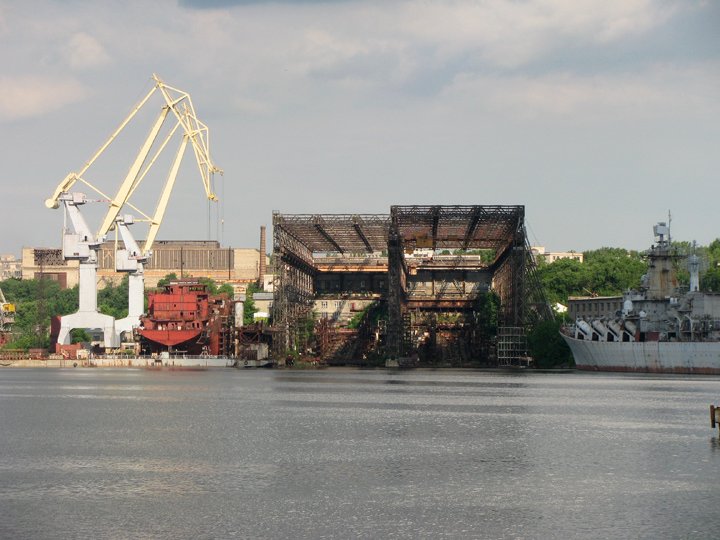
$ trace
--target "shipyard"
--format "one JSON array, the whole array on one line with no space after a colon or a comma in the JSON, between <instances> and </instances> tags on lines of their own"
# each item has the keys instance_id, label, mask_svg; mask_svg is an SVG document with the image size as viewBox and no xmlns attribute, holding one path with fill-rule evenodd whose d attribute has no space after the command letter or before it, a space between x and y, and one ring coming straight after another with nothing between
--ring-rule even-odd
<instances>
[{"instance_id":1,"label":"shipyard","mask_svg":"<svg viewBox=\"0 0 720 540\"><path fill-rule=\"evenodd\" d=\"M720 2L675 0L586 1L548 0L172 0L112 2L0 1L1 244L0 248L0 539L450 539L709 539L719 537L720 397L720 152Z\"/></svg>"},{"instance_id":2,"label":"shipyard","mask_svg":"<svg viewBox=\"0 0 720 540\"><path fill-rule=\"evenodd\" d=\"M190 95L153 75L153 87L79 171L68 173L44 204L49 210L63 209L62 249L29 250L33 280L53 279L63 288L77 284L78 307L75 313L51 314L49 350L1 352L5 367L35 365L182 368L352 365L366 367L529 367L527 333L533 324L554 319L535 274L535 260L526 234L524 205L392 205L388 214L272 214L272 254L268 257L266 226L261 226L259 247L243 265L240 252L211 243L156 243L186 149L191 146L207 201L217 200L213 177L223 172L211 159L208 127L196 115ZM160 95L160 112L111 199L91 181L93 166L155 95ZM181 142L156 198L155 210L140 207L133 197L153 171L160 155L177 132ZM127 286L127 316L120 318L102 312L97 302L100 283L116 283L121 275ZM104 208L98 231L89 225L84 208L98 203ZM267 307L245 315L248 300L267 300ZM89 343L72 337L79 332L97 337ZM140 225L146 225L144 242L135 238ZM217 281L228 288L222 292L210 291ZM102 199L74 190L81 185ZM204 281L193 279L193 272L202 268ZM9 321L3 341L12 341ZM153 276L156 289L145 291ZM163 267L170 273L159 279Z\"/></svg>"},{"instance_id":3,"label":"shipyard","mask_svg":"<svg viewBox=\"0 0 720 540\"><path fill-rule=\"evenodd\" d=\"M548 252L529 243L523 205L392 205L388 213L300 214L273 211L270 247L266 227L261 224L258 249L226 248L216 241L157 240L186 151L191 147L206 201L218 201L214 177L224 173L211 159L208 126L198 119L189 93L171 86L154 73L152 87L79 171L68 173L44 204L50 210L62 209L62 248L23 250L21 277L37 281L36 299L50 323L38 319L40 342L48 330L49 348L12 349L16 305L4 298L0 355L3 367L131 367L189 369L267 367L281 368L342 366L400 368L495 368L572 367L597 370L703 374L720 373L720 304L717 293L700 293L700 258L690 255L688 292L682 292L678 278L680 251L670 240L670 219L655 226L656 245L638 256L648 266L638 289L627 283L621 307L590 315L576 310L585 300L567 294L554 307L546 296L553 269L565 263L583 267L584 254ZM156 95L161 109L112 198L92 181L93 166L145 107L157 107ZM154 209L136 201L136 194L154 173L167 146L179 134L180 144L161 183L150 188L156 199ZM44 280L51 280L62 290L77 289L77 311L69 313L46 313ZM101 288L123 290L123 317L117 317L98 303ZM556 343L554 358L539 358L534 342ZM536 329L565 323L539 340ZM94 207L99 229L89 226L87 208ZM82 186L95 195L75 190Z\"/></svg>"}]
</instances>

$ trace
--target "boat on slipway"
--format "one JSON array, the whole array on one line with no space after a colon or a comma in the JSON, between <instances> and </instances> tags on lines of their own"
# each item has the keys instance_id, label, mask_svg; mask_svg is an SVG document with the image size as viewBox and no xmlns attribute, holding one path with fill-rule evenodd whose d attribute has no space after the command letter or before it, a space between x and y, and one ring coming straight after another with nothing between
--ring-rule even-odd
<instances>
[{"instance_id":1,"label":"boat on slipway","mask_svg":"<svg viewBox=\"0 0 720 540\"><path fill-rule=\"evenodd\" d=\"M148 312L140 317L140 326L136 331L142 354L158 356L163 353L172 357L178 364L189 358L206 361L210 358L230 356L232 352L233 312L233 302L224 295L211 295L207 285L194 280L176 280L169 283L159 290L149 293L148 298Z\"/></svg>"},{"instance_id":2,"label":"boat on slipway","mask_svg":"<svg viewBox=\"0 0 720 540\"><path fill-rule=\"evenodd\" d=\"M573 324L563 328L561 334L571 349L577 368L585 370L699 374L720 374L720 294L699 291L699 261L696 255L689 256L690 285L687 291L681 292L677 277L677 264L681 257L671 244L669 226L665 223L659 223L654 228L656 243L645 254L648 261L648 272L643 276L639 289L624 292L622 310L612 317L590 318L579 317Z\"/></svg>"}]
</instances>

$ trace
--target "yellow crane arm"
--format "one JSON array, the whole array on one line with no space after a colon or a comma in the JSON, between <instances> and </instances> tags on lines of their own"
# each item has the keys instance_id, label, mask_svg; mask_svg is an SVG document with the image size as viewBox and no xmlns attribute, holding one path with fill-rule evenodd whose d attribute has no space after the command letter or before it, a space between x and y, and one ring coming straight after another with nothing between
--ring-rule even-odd
<instances>
[{"instance_id":1,"label":"yellow crane arm","mask_svg":"<svg viewBox=\"0 0 720 540\"><path fill-rule=\"evenodd\" d=\"M45 201L46 208L57 209L59 205L58 199L63 192L68 192L77 180L79 180L89 168L116 138L119 134L134 117L150 98L157 89L155 85L136 106L132 110L105 142L85 164L79 172L73 172L67 175L63 181L58 186L51 197Z\"/></svg>"},{"instance_id":2,"label":"yellow crane arm","mask_svg":"<svg viewBox=\"0 0 720 540\"><path fill-rule=\"evenodd\" d=\"M182 126L192 145L207 197L210 200L218 200L212 189L211 175L216 172L222 174L223 171L214 165L210 157L209 146L209 129L197 117L189 94L164 84L157 75L153 75L158 85L159 90L178 121ZM171 96L170 91L177 92L181 96L175 99ZM184 103L182 108L177 106L181 101Z\"/></svg>"},{"instance_id":3,"label":"yellow crane arm","mask_svg":"<svg viewBox=\"0 0 720 540\"><path fill-rule=\"evenodd\" d=\"M113 228L120 212L126 204L144 216L151 224L143 250L145 256L149 253L163 219L183 156L189 142L192 146L207 198L214 201L218 199L212 189L212 174L223 171L212 163L209 150L209 129L197 119L191 99L187 93L167 85L155 74L153 74L154 85L79 172L68 174L58 186L53 194L45 203L48 208L57 208L62 194L68 192L77 181L81 181L111 203L97 234L97 238L102 238ZM157 90L162 95L165 103L115 195L111 199L100 190L82 177L89 168L116 138ZM152 217L131 203L130 199L173 135L180 126L183 130L182 141L174 160ZM149 156L164 124L171 112L177 123L166 137L153 157L148 161Z\"/></svg>"},{"instance_id":4,"label":"yellow crane arm","mask_svg":"<svg viewBox=\"0 0 720 540\"><path fill-rule=\"evenodd\" d=\"M133 187L136 183L142 166L146 159L168 114L168 108L164 106L161 112L137 155L124 180L121 184L116 195L110 202L110 207L98 232L98 237L104 236L110 229L113 225L121 209L127 201Z\"/></svg>"},{"instance_id":5,"label":"yellow crane arm","mask_svg":"<svg viewBox=\"0 0 720 540\"><path fill-rule=\"evenodd\" d=\"M177 175L188 141L188 136L184 135L173 162L164 187L158 202L155 213L151 221L149 231L143 249L143 254L149 254L162 222Z\"/></svg>"}]
</instances>

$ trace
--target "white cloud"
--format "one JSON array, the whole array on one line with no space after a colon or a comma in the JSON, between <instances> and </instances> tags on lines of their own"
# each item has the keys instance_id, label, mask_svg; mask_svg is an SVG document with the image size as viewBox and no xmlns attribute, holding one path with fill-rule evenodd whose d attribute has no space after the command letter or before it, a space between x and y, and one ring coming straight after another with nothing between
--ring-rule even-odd
<instances>
[{"instance_id":1,"label":"white cloud","mask_svg":"<svg viewBox=\"0 0 720 540\"><path fill-rule=\"evenodd\" d=\"M203 10L179 8L176 0L83 3L37 0L0 6L0 122L36 116L88 97L88 88L97 96L44 122L17 122L19 137L13 137L2 149L8 179L30 173L37 178L54 178L92 151L137 96L143 95L152 72L192 94L199 117L211 128L213 153L227 173L227 201L251 199L257 202L242 216L227 216L234 244L251 223L267 220L271 206L285 211L329 209L340 203L343 211L386 210L387 201L405 202L411 193L434 193L444 203L459 195L483 202L517 203L527 190L526 178L558 186L531 204L552 205L574 189L576 177L611 178L619 187L636 178L662 182L693 175L717 198L712 182L718 166L711 146L720 114L720 70L710 24L697 24L705 12L698 0L368 0L314 3L278 2ZM196 232L189 221L180 218L163 229L191 239ZM326 201L301 196L322 189L332 193ZM598 213L608 213L603 204L615 204L616 192L598 202ZM179 205L168 219L197 211L183 206ZM565 227L556 233L587 235L587 230ZM77 136L66 138L68 122L72 120ZM41 208L44 196L25 195ZM44 160L31 159L44 143ZM585 214L573 215L569 208L569 220L586 220ZM590 247L584 237L571 247ZM438 178L444 178L442 194L437 191ZM276 186L269 200L263 190ZM695 209L696 197L687 206Z\"/></svg>"},{"instance_id":2,"label":"white cloud","mask_svg":"<svg viewBox=\"0 0 720 540\"><path fill-rule=\"evenodd\" d=\"M605 43L639 35L667 21L674 11L671 7L663 7L652 0L537 0L511 2L504 0L487 0L482 2L453 1L445 2L418 2L410 1L371 8L357 8L355 13L324 28L326 34L322 41L315 39L315 52L325 46L327 54L349 58L358 54L358 41L378 52L411 48L424 53L434 49L434 61L440 64L459 55L471 54L492 66L511 68L526 65L572 40L574 46ZM327 61L327 55L314 55L321 61ZM307 38L316 38L318 33L307 33Z\"/></svg>"},{"instance_id":3,"label":"white cloud","mask_svg":"<svg viewBox=\"0 0 720 540\"><path fill-rule=\"evenodd\" d=\"M24 76L20 77L0 77L0 121L16 120L16 119L39 116L47 112L58 109L70 103L77 102L88 95L87 90L75 80L69 79L57 79L39 76Z\"/></svg>"},{"instance_id":4,"label":"white cloud","mask_svg":"<svg viewBox=\"0 0 720 540\"><path fill-rule=\"evenodd\" d=\"M110 58L102 44L94 37L84 32L78 32L71 37L63 50L65 59L71 68L80 70L102 66L110 63Z\"/></svg>"},{"instance_id":5,"label":"white cloud","mask_svg":"<svg viewBox=\"0 0 720 540\"><path fill-rule=\"evenodd\" d=\"M587 119L602 119L612 110L615 117L622 111L635 118L671 116L675 114L702 116L719 111L710 89L720 87L720 65L716 62L706 62L691 66L655 65L637 72L582 75L569 73L554 73L536 76L520 75L512 77L461 75L444 91L444 102L476 102L478 106L492 110L500 110L513 117L529 119L544 118L548 115L570 116L579 115Z\"/></svg>"}]
</instances>

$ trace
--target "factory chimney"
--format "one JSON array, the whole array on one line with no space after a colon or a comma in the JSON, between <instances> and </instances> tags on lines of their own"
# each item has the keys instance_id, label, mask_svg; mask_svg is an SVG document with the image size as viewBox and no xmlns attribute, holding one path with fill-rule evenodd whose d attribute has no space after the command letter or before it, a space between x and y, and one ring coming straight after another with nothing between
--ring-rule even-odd
<instances>
[{"instance_id":1,"label":"factory chimney","mask_svg":"<svg viewBox=\"0 0 720 540\"><path fill-rule=\"evenodd\" d=\"M689 257L689 261L688 265L690 274L690 279L689 288L690 292L694 292L699 291L699 264L700 266L699 257L694 254Z\"/></svg>"},{"instance_id":2,"label":"factory chimney","mask_svg":"<svg viewBox=\"0 0 720 540\"><path fill-rule=\"evenodd\" d=\"M260 242L259 275L259 283L262 288L264 284L264 279L266 272L266 227L263 225L261 225L260 232Z\"/></svg>"}]
</instances>

